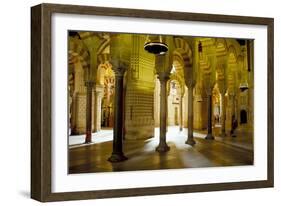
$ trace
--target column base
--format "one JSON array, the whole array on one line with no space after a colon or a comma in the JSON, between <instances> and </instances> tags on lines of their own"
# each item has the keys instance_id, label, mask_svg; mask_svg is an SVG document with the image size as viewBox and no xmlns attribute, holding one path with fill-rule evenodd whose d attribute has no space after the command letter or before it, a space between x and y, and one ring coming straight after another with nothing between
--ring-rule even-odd
<instances>
[{"instance_id":1,"label":"column base","mask_svg":"<svg viewBox=\"0 0 281 206\"><path fill-rule=\"evenodd\" d=\"M85 144L91 143L92 139L92 133L89 131L87 131L85 137Z\"/></svg>"},{"instance_id":2,"label":"column base","mask_svg":"<svg viewBox=\"0 0 281 206\"><path fill-rule=\"evenodd\" d=\"M86 137L85 142L83 143L88 144L92 142L91 140L91 137Z\"/></svg>"},{"instance_id":3,"label":"column base","mask_svg":"<svg viewBox=\"0 0 281 206\"><path fill-rule=\"evenodd\" d=\"M191 145L192 146L196 144L195 140L192 138L188 138L185 143L186 144Z\"/></svg>"},{"instance_id":4,"label":"column base","mask_svg":"<svg viewBox=\"0 0 281 206\"><path fill-rule=\"evenodd\" d=\"M108 161L113 163L117 162L121 162L127 160L128 158L126 156L125 157L123 153L112 153L111 157L108 158Z\"/></svg>"},{"instance_id":5,"label":"column base","mask_svg":"<svg viewBox=\"0 0 281 206\"><path fill-rule=\"evenodd\" d=\"M214 138L212 134L206 134L208 135L204 138L207 140L214 140Z\"/></svg>"},{"instance_id":6,"label":"column base","mask_svg":"<svg viewBox=\"0 0 281 206\"><path fill-rule=\"evenodd\" d=\"M166 143L165 141L165 143L161 143L156 147L156 151L160 153L166 152L170 150L170 148Z\"/></svg>"},{"instance_id":7,"label":"column base","mask_svg":"<svg viewBox=\"0 0 281 206\"><path fill-rule=\"evenodd\" d=\"M70 135L78 135L79 134L75 129L71 129Z\"/></svg>"}]
</instances>

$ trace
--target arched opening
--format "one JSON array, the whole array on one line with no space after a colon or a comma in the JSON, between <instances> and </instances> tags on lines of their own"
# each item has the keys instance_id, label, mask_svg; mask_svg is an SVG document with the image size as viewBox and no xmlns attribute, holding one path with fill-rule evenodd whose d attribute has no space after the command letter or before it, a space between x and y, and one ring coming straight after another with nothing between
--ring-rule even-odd
<instances>
[{"instance_id":1,"label":"arched opening","mask_svg":"<svg viewBox=\"0 0 281 206\"><path fill-rule=\"evenodd\" d=\"M84 60L86 59L82 57L88 55L87 49L83 49L79 51L74 50L76 42L72 42L70 45L68 65L68 103L69 117L68 115L69 121L69 133L72 135L85 134L86 124L84 120L85 109L84 106L86 103L86 97L85 80L89 67L89 62Z\"/></svg>"},{"instance_id":2,"label":"arched opening","mask_svg":"<svg viewBox=\"0 0 281 206\"><path fill-rule=\"evenodd\" d=\"M214 128L215 127L220 127L221 125L221 121L220 123L222 113L221 112L221 108L222 100L221 102L222 96L223 95L221 95L217 84L216 84L213 89L213 98L212 96L213 104L212 102L213 107L212 112L213 110L212 120Z\"/></svg>"},{"instance_id":3,"label":"arched opening","mask_svg":"<svg viewBox=\"0 0 281 206\"><path fill-rule=\"evenodd\" d=\"M240 124L246 124L247 122L247 111L243 109L243 110L240 111Z\"/></svg>"},{"instance_id":4,"label":"arched opening","mask_svg":"<svg viewBox=\"0 0 281 206\"><path fill-rule=\"evenodd\" d=\"M169 86L170 87L169 90L170 91L168 95L168 126L179 126L180 124L180 113L179 115L180 109L180 105L181 91L179 83L175 80L171 80Z\"/></svg>"},{"instance_id":5,"label":"arched opening","mask_svg":"<svg viewBox=\"0 0 281 206\"><path fill-rule=\"evenodd\" d=\"M106 68L103 75L103 80L102 84L104 88L104 92L101 103L101 127L104 128L111 128L113 127L113 123L114 115L113 117L114 111L113 113L114 106L113 108L114 102L114 89L115 89L114 85L115 83L113 71L109 68Z\"/></svg>"}]
</instances>

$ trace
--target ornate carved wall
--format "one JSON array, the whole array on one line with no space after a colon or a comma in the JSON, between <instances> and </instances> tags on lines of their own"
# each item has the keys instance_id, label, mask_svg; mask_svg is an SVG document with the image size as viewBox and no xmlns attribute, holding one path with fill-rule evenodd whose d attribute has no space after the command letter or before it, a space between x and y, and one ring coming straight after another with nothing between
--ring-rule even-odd
<instances>
[{"instance_id":1,"label":"ornate carved wall","mask_svg":"<svg viewBox=\"0 0 281 206\"><path fill-rule=\"evenodd\" d=\"M154 56L144 51L143 46L145 42L146 36L142 35L132 35L132 45L131 60L129 69L127 72L126 79L125 102L125 139L144 139L149 138L154 136L154 86L155 79L154 70Z\"/></svg>"}]
</instances>

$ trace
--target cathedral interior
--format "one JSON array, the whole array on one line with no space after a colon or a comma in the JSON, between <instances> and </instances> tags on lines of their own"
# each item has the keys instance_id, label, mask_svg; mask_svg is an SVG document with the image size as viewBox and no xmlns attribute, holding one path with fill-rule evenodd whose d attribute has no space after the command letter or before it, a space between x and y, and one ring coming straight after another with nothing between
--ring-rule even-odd
<instances>
[{"instance_id":1,"label":"cathedral interior","mask_svg":"<svg viewBox=\"0 0 281 206\"><path fill-rule=\"evenodd\" d=\"M252 165L254 161L253 137L254 109L254 85L253 48L254 40L244 39L199 37L117 33L74 31L68 31L68 72L69 148L68 157L69 173L80 173L145 170L191 168Z\"/></svg>"}]
</instances>

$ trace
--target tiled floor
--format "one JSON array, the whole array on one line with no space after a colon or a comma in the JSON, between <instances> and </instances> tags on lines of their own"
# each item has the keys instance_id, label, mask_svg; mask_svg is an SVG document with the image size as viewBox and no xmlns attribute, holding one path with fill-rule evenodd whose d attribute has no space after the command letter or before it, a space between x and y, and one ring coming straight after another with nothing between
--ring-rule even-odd
<instances>
[{"instance_id":1,"label":"tiled floor","mask_svg":"<svg viewBox=\"0 0 281 206\"><path fill-rule=\"evenodd\" d=\"M217 134L219 133L219 129L215 127L214 132L216 140L204 140L205 132L194 132L196 144L194 147L185 144L187 129L180 132L178 127L169 127L167 134L167 142L170 147L170 151L164 154L160 154L154 150L159 141L159 128L155 128L155 137L147 140L128 140L124 141L124 153L128 158L128 160L120 163L112 163L106 160L110 157L112 150L112 142L113 134L112 130L104 130L92 135L93 144L83 144L84 140L84 135L76 136L70 136L69 141L70 146L69 153L69 173L76 173L101 172L140 170L167 169L203 167L226 166L249 165L253 164L253 140L252 135L248 132L247 128L241 128L237 133L237 137L232 137L220 138Z\"/></svg>"}]
</instances>

